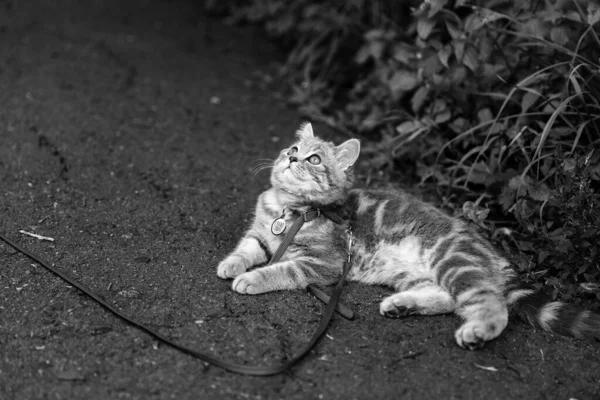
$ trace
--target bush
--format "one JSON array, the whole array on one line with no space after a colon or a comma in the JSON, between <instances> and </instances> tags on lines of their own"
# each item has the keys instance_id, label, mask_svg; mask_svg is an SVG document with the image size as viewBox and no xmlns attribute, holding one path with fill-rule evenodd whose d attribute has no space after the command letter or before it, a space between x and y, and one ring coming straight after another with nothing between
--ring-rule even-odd
<instances>
[{"instance_id":1,"label":"bush","mask_svg":"<svg viewBox=\"0 0 600 400\"><path fill-rule=\"evenodd\" d=\"M600 298L598 250L600 239L600 151L593 152L600 143L600 45L599 34L600 6L592 1L553 0L516 2L500 0L359 1L257 0L234 4L231 19L261 22L290 49L284 71L292 89L291 99L305 114L345 132L356 132L370 139L365 148L371 170L390 172L412 166L412 172L422 185L436 184L443 204L484 228L512 255L524 278L537 285L551 288L555 297Z\"/></svg>"}]
</instances>

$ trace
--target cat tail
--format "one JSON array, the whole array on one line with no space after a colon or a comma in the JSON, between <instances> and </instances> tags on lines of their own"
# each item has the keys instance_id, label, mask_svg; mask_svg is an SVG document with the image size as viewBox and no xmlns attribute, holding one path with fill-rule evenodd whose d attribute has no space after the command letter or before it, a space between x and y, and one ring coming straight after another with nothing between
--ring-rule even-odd
<instances>
[{"instance_id":1,"label":"cat tail","mask_svg":"<svg viewBox=\"0 0 600 400\"><path fill-rule=\"evenodd\" d=\"M553 301L551 297L530 287L519 285L508 288L505 294L512 313L517 315L523 321L547 331L567 336L571 336L579 339L600 340L600 314L566 303L558 301Z\"/></svg>"}]
</instances>

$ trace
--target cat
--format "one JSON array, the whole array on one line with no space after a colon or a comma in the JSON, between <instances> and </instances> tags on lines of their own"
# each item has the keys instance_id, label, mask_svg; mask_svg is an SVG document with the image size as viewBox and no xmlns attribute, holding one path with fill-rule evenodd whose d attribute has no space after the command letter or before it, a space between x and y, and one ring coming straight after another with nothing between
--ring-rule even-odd
<instances>
[{"instance_id":1,"label":"cat","mask_svg":"<svg viewBox=\"0 0 600 400\"><path fill-rule=\"evenodd\" d=\"M463 348L474 349L499 336L507 325L510 310L542 329L576 337L600 339L600 315L561 302L549 301L542 295L520 284L516 273L507 260L483 237L465 221L451 217L434 207L402 191L382 191L353 188L354 179L353 166L359 157L360 143L356 138L348 140L338 146L315 137L310 123L304 123L296 133L296 140L293 145L282 150L273 164L270 180L272 186L258 197L254 221L235 249L218 265L217 274L222 279L233 278L232 289L240 294L256 294L278 290L304 288L310 284L332 285L340 276L347 256L346 229L323 217L305 223L279 261L264 267L284 238L271 231L275 219L283 218L287 228L308 208L336 209L346 217L353 231L352 264L347 279L364 283L388 286L397 291L381 301L379 308L383 316L397 318L413 314L434 315L454 312L464 320L455 333L456 342Z\"/></svg>"}]
</instances>

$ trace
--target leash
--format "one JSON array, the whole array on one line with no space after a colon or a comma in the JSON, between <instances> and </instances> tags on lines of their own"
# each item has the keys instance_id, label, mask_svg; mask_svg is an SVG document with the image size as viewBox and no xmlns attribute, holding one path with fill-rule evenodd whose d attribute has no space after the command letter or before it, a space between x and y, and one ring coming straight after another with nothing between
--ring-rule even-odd
<instances>
[{"instance_id":1,"label":"leash","mask_svg":"<svg viewBox=\"0 0 600 400\"><path fill-rule=\"evenodd\" d=\"M272 264L280 260L280 259L291 242L304 223L314 220L322 214L337 225L345 225L347 222L334 212L317 209L311 209L301 214L302 215L295 220L290 229L286 234L282 242L267 264L268 265ZM330 300L330 296L328 295L315 285L311 284L307 287L312 293L316 297L323 302L327 304ZM347 319L352 320L354 317L353 311L341 303L337 303L335 310ZM350 252L350 248L348 248L348 252Z\"/></svg>"},{"instance_id":2,"label":"leash","mask_svg":"<svg viewBox=\"0 0 600 400\"><path fill-rule=\"evenodd\" d=\"M342 276L336 285L330 297L315 286L310 285L309 289L320 299L327 302L325 310L317 328L304 348L294 357L289 361L283 364L264 366L249 366L236 364L218 359L212 356L176 343L149 327L124 314L113 305L84 285L71 278L37 255L27 250L0 234L0 239L18 251L41 265L71 285L84 293L113 314L128 323L149 334L161 342L186 354L231 372L255 376L269 376L284 372L292 367L308 353L325 332L331 320L336 309L343 315L350 319L353 317L352 311L339 303L344 282L351 265L351 249L353 237L352 232L348 227L348 254L344 264ZM347 223L335 213L315 209L311 209L304 213L296 219L268 264L277 262L281 257L303 224L316 218L322 214L336 224L342 225Z\"/></svg>"}]
</instances>

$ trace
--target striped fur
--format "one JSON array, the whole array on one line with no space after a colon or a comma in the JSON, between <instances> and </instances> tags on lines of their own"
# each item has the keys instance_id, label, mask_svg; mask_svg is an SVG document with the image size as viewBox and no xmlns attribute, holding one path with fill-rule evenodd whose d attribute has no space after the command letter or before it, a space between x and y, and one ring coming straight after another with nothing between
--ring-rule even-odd
<instances>
[{"instance_id":1,"label":"striped fur","mask_svg":"<svg viewBox=\"0 0 600 400\"><path fill-rule=\"evenodd\" d=\"M397 291L380 302L380 313L391 318L413 314L432 315L454 312L465 320L455 333L456 342L462 347L474 349L499 336L507 324L510 312L514 312L525 320L546 330L583 338L600 338L600 316L562 303L548 301L532 290L519 286L515 272L507 261L482 237L464 221L450 217L436 208L400 191L394 192L352 189L354 177L352 167L359 154L360 144L355 138L337 146L314 137L311 125L306 123L297 133L297 142L282 151L273 166L271 177L272 187L259 196L252 225L237 247L218 267L218 277L233 278L232 288L241 294L256 294L276 290L302 288L312 283L328 285L335 282L341 273L346 254L344 229L323 218L318 218L305 224L279 262L264 266L284 238L271 233L271 223L283 214L288 228L307 207L336 207L342 209L350 221L354 233L353 264L347 279L365 283L389 286Z\"/></svg>"}]
</instances>

